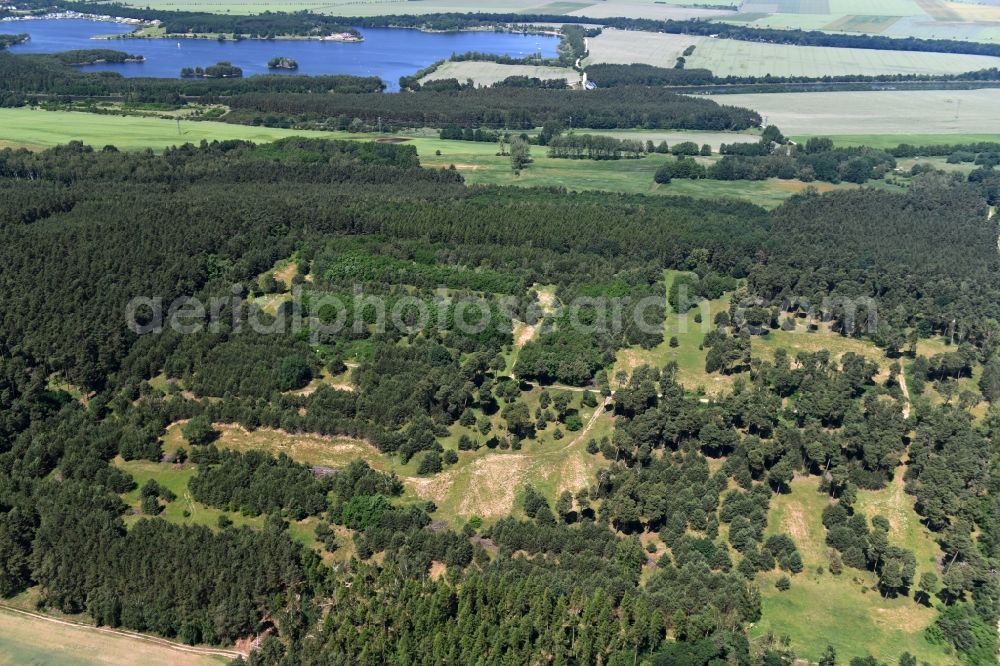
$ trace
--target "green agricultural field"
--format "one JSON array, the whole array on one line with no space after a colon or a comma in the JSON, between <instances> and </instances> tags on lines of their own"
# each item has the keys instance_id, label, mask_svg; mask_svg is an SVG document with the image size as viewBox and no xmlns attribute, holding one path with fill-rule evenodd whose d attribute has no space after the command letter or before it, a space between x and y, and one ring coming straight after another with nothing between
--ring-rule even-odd
<instances>
[{"instance_id":1,"label":"green agricultural field","mask_svg":"<svg viewBox=\"0 0 1000 666\"><path fill-rule=\"evenodd\" d=\"M39 149L66 143L72 140L79 140L99 148L110 143L123 150L160 149L185 143L198 143L202 140L244 139L259 142L267 142L290 135L324 136L322 132L308 132L269 128L244 126L213 122L181 121L179 133L176 120L145 117L94 114L78 112L51 112L21 108L0 110L0 147L24 147Z\"/></svg>"},{"instance_id":2,"label":"green agricultural field","mask_svg":"<svg viewBox=\"0 0 1000 666\"><path fill-rule=\"evenodd\" d=\"M822 510L828 501L826 495L818 492L818 477L795 478L790 493L772 497L768 533L787 532L796 542L805 564L804 571L791 577L793 587L785 592L778 591L774 584L780 573L772 572L758 577L763 597L763 618L751 631L752 638L761 639L769 633L776 637L788 636L799 657L818 660L828 644L835 647L839 663L870 654L887 663L896 663L901 652L908 651L921 660L934 665L954 663L940 647L928 644L923 631L935 618L934 610L917 603L910 597L886 599L875 589L876 579L873 573L845 567L842 574L835 576L829 572L824 528L821 521ZM918 517L912 511L912 499L905 495L902 502L894 503L895 488L865 494L861 509L877 508L882 501L891 502L909 524L918 524ZM919 558L935 546L924 534L916 537L897 523L889 533L893 544L917 548L918 570L926 570L929 566ZM879 510L892 522L891 512Z\"/></svg>"},{"instance_id":3,"label":"green agricultural field","mask_svg":"<svg viewBox=\"0 0 1000 666\"><path fill-rule=\"evenodd\" d=\"M516 76L532 77L544 80L557 79L565 79L571 85L580 85L581 74L570 68L524 65L510 65L491 62L465 61L458 62L448 62L439 67L436 71L421 79L421 84L428 81L454 78L463 83L468 80L472 80L477 86L490 86L509 77Z\"/></svg>"},{"instance_id":4,"label":"green agricultural field","mask_svg":"<svg viewBox=\"0 0 1000 666\"><path fill-rule=\"evenodd\" d=\"M423 165L436 168L456 167L470 184L559 187L575 191L594 190L641 194L687 195L706 198L733 197L748 198L772 208L805 187L797 181L677 181L668 185L657 185L653 179L656 169L669 157L657 154L636 160L627 159L606 161L554 159L546 157L543 147L532 147L533 164L517 175L512 172L509 157L499 155L495 144L434 139L435 133L407 132L397 137L415 145ZM292 135L358 140L383 139L373 135L264 128L207 121L182 121L179 136L175 120L146 117L102 115L77 112L52 112L19 108L0 110L0 147L21 147L40 149L77 140L96 147L113 144L123 150L157 149L204 140L242 139L265 142ZM688 140L712 144L757 140L752 134L707 132L611 132L623 138L667 140L671 143Z\"/></svg>"},{"instance_id":5,"label":"green agricultural field","mask_svg":"<svg viewBox=\"0 0 1000 666\"><path fill-rule=\"evenodd\" d=\"M907 73L938 74L957 73L999 66L1000 58L970 55L802 46L763 43L675 34L647 33L606 29L602 34L589 40L590 54L587 63L613 63L617 64L644 63L664 67L672 67L685 48L692 45L696 47L694 53L686 58L687 67L708 69L720 76L733 75L740 76L772 74L778 76L811 76L861 74L867 75Z\"/></svg>"},{"instance_id":6,"label":"green agricultural field","mask_svg":"<svg viewBox=\"0 0 1000 666\"><path fill-rule=\"evenodd\" d=\"M35 617L0 607L0 666L30 664L37 666L125 666L140 663L150 666L203 666L225 664L229 659L201 654L185 646L170 647L167 641L148 637L137 637L60 620Z\"/></svg>"},{"instance_id":7,"label":"green agricultural field","mask_svg":"<svg viewBox=\"0 0 1000 666\"><path fill-rule=\"evenodd\" d=\"M911 135L917 127L920 135L952 135L950 142L963 136L1000 134L1000 115L996 111L1000 102L1000 88L956 91L874 91L744 94L729 95L715 98L720 102L754 109L789 136L840 135L897 135L892 144L914 141Z\"/></svg>"}]
</instances>

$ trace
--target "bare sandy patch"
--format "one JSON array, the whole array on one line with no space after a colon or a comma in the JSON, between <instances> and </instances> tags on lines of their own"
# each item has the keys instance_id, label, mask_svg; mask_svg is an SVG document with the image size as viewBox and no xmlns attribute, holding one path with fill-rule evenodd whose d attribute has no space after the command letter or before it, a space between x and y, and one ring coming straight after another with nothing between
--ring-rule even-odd
<instances>
[{"instance_id":1,"label":"bare sandy patch","mask_svg":"<svg viewBox=\"0 0 1000 666\"><path fill-rule=\"evenodd\" d=\"M454 482L455 470L449 470L430 477L403 477L404 484L410 489L419 497L426 500L431 500L437 503L442 503L446 498Z\"/></svg>"},{"instance_id":2,"label":"bare sandy patch","mask_svg":"<svg viewBox=\"0 0 1000 666\"><path fill-rule=\"evenodd\" d=\"M274 271L273 275L275 280L283 284L286 289L291 288L293 279L297 272L297 264L291 261L289 261L286 265Z\"/></svg>"},{"instance_id":3,"label":"bare sandy patch","mask_svg":"<svg viewBox=\"0 0 1000 666\"><path fill-rule=\"evenodd\" d=\"M519 349L523 347L529 341L534 337L538 327L537 325L533 326L522 322L515 322L514 328L515 346Z\"/></svg>"},{"instance_id":4,"label":"bare sandy patch","mask_svg":"<svg viewBox=\"0 0 1000 666\"><path fill-rule=\"evenodd\" d=\"M590 478L588 468L578 457L572 457L564 462L558 471L559 477L559 482L556 490L557 496L565 491L575 492L587 486Z\"/></svg>"},{"instance_id":5,"label":"bare sandy patch","mask_svg":"<svg viewBox=\"0 0 1000 666\"><path fill-rule=\"evenodd\" d=\"M357 439L309 434L297 434L279 430L267 429L259 429L251 432L241 426L228 424L215 424L221 433L217 445L221 448L228 448L243 451L258 449L263 449L275 454L284 453L296 461L307 464L334 467L343 466L355 459L363 459L375 468L384 470L387 466L384 456L370 443Z\"/></svg>"},{"instance_id":6,"label":"bare sandy patch","mask_svg":"<svg viewBox=\"0 0 1000 666\"><path fill-rule=\"evenodd\" d=\"M430 579L434 581L440 580L447 572L447 566L445 563L438 561L432 561L429 574Z\"/></svg>"},{"instance_id":7,"label":"bare sandy patch","mask_svg":"<svg viewBox=\"0 0 1000 666\"><path fill-rule=\"evenodd\" d=\"M835 190L836 186L830 183L814 181L814 182L806 182L795 180L790 180L776 179L770 182L774 188L783 191L796 193L804 191L810 188L814 189L819 192L823 193Z\"/></svg>"},{"instance_id":8,"label":"bare sandy patch","mask_svg":"<svg viewBox=\"0 0 1000 666\"><path fill-rule=\"evenodd\" d=\"M476 515L486 518L500 517L512 513L517 489L521 484L529 464L527 457L520 454L501 454L479 459L470 465L467 472L470 476L465 495L461 498L458 513L462 515Z\"/></svg>"}]
</instances>

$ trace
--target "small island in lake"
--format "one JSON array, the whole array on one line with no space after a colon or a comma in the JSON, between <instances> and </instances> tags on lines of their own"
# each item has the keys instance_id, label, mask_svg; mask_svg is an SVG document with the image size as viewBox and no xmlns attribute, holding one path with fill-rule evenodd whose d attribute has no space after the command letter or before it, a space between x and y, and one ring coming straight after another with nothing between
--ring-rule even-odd
<instances>
[{"instance_id":1,"label":"small island in lake","mask_svg":"<svg viewBox=\"0 0 1000 666\"><path fill-rule=\"evenodd\" d=\"M268 69L273 69L298 70L298 65L297 61L291 58L283 57L275 57L268 61Z\"/></svg>"},{"instance_id":2,"label":"small island in lake","mask_svg":"<svg viewBox=\"0 0 1000 666\"><path fill-rule=\"evenodd\" d=\"M181 70L181 78L240 78L244 75L242 69L227 61L222 61L213 65L204 68L200 67L186 67Z\"/></svg>"},{"instance_id":3,"label":"small island in lake","mask_svg":"<svg viewBox=\"0 0 1000 666\"><path fill-rule=\"evenodd\" d=\"M141 55L135 55L120 51L105 49L81 49L61 52L54 54L55 58L66 65L79 66L101 64L141 63L145 62L145 57Z\"/></svg>"},{"instance_id":4,"label":"small island in lake","mask_svg":"<svg viewBox=\"0 0 1000 666\"><path fill-rule=\"evenodd\" d=\"M0 34L0 50L25 42L29 40L29 35L25 33L19 34Z\"/></svg>"}]
</instances>

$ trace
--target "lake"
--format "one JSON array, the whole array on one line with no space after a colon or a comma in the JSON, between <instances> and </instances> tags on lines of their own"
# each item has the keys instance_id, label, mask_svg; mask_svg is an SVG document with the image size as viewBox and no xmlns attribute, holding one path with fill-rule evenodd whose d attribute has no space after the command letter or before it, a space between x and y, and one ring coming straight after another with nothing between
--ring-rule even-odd
<instances>
[{"instance_id":1,"label":"lake","mask_svg":"<svg viewBox=\"0 0 1000 666\"><path fill-rule=\"evenodd\" d=\"M371 28L361 30L364 40L360 43L344 43L313 40L269 40L249 39L238 42L223 42L207 39L166 40L160 39L94 40L95 35L125 34L133 31L133 26L85 19L45 19L47 20L0 22L0 33L29 33L30 40L9 50L14 53L42 53L81 49L108 48L145 56L146 63L92 65L81 69L116 71L127 77L179 77L181 68L213 65L220 61L229 61L242 68L245 76L269 73L266 62L277 56L294 58L300 66L296 72L277 71L271 73L292 73L312 75L347 74L362 76L378 76L386 82L389 90L398 90L398 79L453 54L474 51L519 57L541 52L544 57L556 57L559 40L555 36L484 32L428 33L410 29Z\"/></svg>"}]
</instances>

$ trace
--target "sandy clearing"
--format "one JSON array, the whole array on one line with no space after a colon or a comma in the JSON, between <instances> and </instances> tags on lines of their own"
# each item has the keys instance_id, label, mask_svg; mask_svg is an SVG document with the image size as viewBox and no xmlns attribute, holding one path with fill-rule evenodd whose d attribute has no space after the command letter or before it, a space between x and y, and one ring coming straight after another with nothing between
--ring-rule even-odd
<instances>
[{"instance_id":1,"label":"sandy clearing","mask_svg":"<svg viewBox=\"0 0 1000 666\"><path fill-rule=\"evenodd\" d=\"M470 477L465 496L461 500L458 511L462 515L476 515L486 518L501 517L510 514L513 509L518 486L530 462L524 454L498 454L477 460L468 469Z\"/></svg>"}]
</instances>

